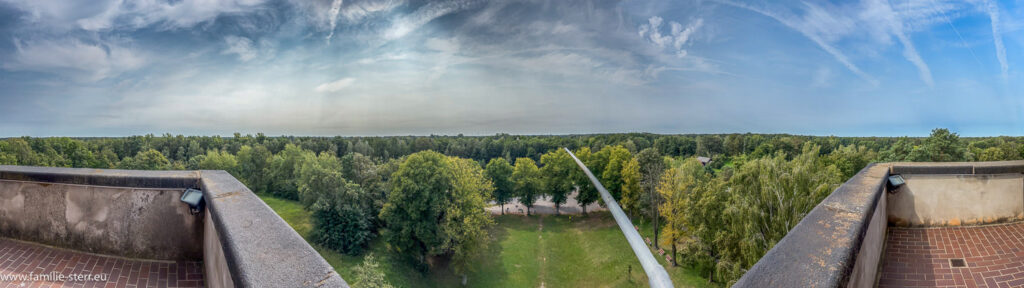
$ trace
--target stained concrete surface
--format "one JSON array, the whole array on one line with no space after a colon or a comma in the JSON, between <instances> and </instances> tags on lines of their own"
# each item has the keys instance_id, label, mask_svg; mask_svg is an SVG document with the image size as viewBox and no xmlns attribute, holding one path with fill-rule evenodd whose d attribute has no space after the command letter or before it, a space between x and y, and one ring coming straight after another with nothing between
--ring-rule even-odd
<instances>
[{"instance_id":1,"label":"stained concrete surface","mask_svg":"<svg viewBox=\"0 0 1024 288\"><path fill-rule=\"evenodd\" d=\"M196 260L202 257L202 224L200 216L190 215L187 206L179 201L183 189L143 189L120 187L106 187L0 180L0 233L9 237L90 252L146 259L169 260Z\"/></svg>"}]
</instances>

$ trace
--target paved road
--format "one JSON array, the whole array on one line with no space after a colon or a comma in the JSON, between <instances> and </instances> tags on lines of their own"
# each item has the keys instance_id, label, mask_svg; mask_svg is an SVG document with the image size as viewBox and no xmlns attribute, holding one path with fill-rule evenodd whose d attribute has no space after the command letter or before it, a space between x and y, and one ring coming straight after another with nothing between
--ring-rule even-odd
<instances>
[{"instance_id":1,"label":"paved road","mask_svg":"<svg viewBox=\"0 0 1024 288\"><path fill-rule=\"evenodd\" d=\"M531 214L555 214L554 204L550 201L550 197L546 196L537 200L531 210ZM579 204L575 199L577 192L574 191L569 197L569 199L559 209L559 214L582 214L582 210ZM516 199L514 199L504 206L506 210L505 214L524 214L526 210L525 206L520 205ZM607 208L599 206L596 202L587 206L587 212L600 211L607 211ZM497 205L485 208L493 214L501 214L501 208Z\"/></svg>"}]
</instances>

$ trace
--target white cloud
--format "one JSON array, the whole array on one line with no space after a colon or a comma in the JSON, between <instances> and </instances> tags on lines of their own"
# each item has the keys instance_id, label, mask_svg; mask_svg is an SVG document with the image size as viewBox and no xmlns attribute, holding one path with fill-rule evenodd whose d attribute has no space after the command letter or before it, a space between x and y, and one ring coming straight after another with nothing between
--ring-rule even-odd
<instances>
[{"instance_id":1,"label":"white cloud","mask_svg":"<svg viewBox=\"0 0 1024 288\"><path fill-rule=\"evenodd\" d=\"M891 35L897 38L903 47L903 56L917 68L922 81L928 85L933 86L934 82L929 68L917 51L913 43L904 31L904 25L900 15L896 14L886 0L870 0L865 2L865 10L861 15L866 23L877 23L885 28L886 36Z\"/></svg>"},{"instance_id":2,"label":"white cloud","mask_svg":"<svg viewBox=\"0 0 1024 288\"><path fill-rule=\"evenodd\" d=\"M334 34L334 31L336 27L338 14L339 14L343 0L334 0L331 6L328 14L329 20L330 31L326 38L327 43L329 44Z\"/></svg>"},{"instance_id":3,"label":"white cloud","mask_svg":"<svg viewBox=\"0 0 1024 288\"><path fill-rule=\"evenodd\" d=\"M117 76L121 73L139 68L145 63L144 58L131 48L122 46L114 41L106 41L84 42L78 39L70 38L61 39L33 40L14 39L15 48L14 61L3 64L4 68L10 70L20 70L53 73L71 77L77 81L91 82Z\"/></svg>"},{"instance_id":4,"label":"white cloud","mask_svg":"<svg viewBox=\"0 0 1024 288\"><path fill-rule=\"evenodd\" d=\"M863 79L877 86L878 81L863 71L856 65L842 52L834 46L828 41L828 37L836 37L831 32L822 34L823 31L834 31L830 29L813 25L806 25L815 21L804 21L797 17L767 9L756 7L742 3L738 3L726 1L719 2L732 6L748 10L771 18L800 33L824 50L849 70Z\"/></svg>"},{"instance_id":5,"label":"white cloud","mask_svg":"<svg viewBox=\"0 0 1024 288\"><path fill-rule=\"evenodd\" d=\"M315 89L316 92L326 93L339 91L351 86L355 82L355 78L344 78L331 82L325 83L318 86Z\"/></svg>"},{"instance_id":6,"label":"white cloud","mask_svg":"<svg viewBox=\"0 0 1024 288\"><path fill-rule=\"evenodd\" d=\"M223 14L243 13L253 11L264 5L264 0L183 0L172 3L161 1L124 1L118 0L96 1L57 1L11 0L12 5L30 14L29 20L35 24L62 30L70 30L76 28L92 31L102 31L116 29L136 29L156 24L163 24L165 29L186 28L213 20Z\"/></svg>"},{"instance_id":7,"label":"white cloud","mask_svg":"<svg viewBox=\"0 0 1024 288\"><path fill-rule=\"evenodd\" d=\"M393 23L391 29L384 34L385 39L392 40L404 37L405 35L418 29L422 26L432 21L437 18L444 16L448 14L466 9L472 5L476 4L476 1L468 0L454 0L443 2L431 2L419 8L412 13L400 18Z\"/></svg>"},{"instance_id":8,"label":"white cloud","mask_svg":"<svg viewBox=\"0 0 1024 288\"><path fill-rule=\"evenodd\" d=\"M254 59L258 54L258 50L253 45L253 41L248 38L244 37L230 35L230 36L225 37L225 40L227 47L221 54L237 54L240 61L248 61Z\"/></svg>"},{"instance_id":9,"label":"white cloud","mask_svg":"<svg viewBox=\"0 0 1024 288\"><path fill-rule=\"evenodd\" d=\"M997 60L999 61L1001 70L1001 75L1004 80L1008 78L1008 67L1005 48L1002 40L1002 36L1000 32L1000 19L998 6L994 1L986 0L985 3L985 10L990 18L991 27L993 36L993 40L996 51Z\"/></svg>"},{"instance_id":10,"label":"white cloud","mask_svg":"<svg viewBox=\"0 0 1024 288\"><path fill-rule=\"evenodd\" d=\"M669 21L669 35L663 35L661 32L661 26L664 20L658 16L653 16L648 19L648 24L643 24L638 27L638 35L648 40L657 47L662 48L669 46L674 47L676 56L681 58L687 56L687 52L684 47L692 43L691 38L696 31L703 26L704 20L700 18L690 23L685 27L680 23L673 21Z\"/></svg>"}]
</instances>

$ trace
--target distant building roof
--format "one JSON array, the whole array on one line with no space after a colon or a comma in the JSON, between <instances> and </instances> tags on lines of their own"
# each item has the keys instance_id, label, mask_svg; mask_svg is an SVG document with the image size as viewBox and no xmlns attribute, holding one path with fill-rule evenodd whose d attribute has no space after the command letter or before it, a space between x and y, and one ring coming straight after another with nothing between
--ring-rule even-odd
<instances>
[{"instance_id":1,"label":"distant building roof","mask_svg":"<svg viewBox=\"0 0 1024 288\"><path fill-rule=\"evenodd\" d=\"M708 157L699 156L695 158L703 165L706 165L712 161L712 159Z\"/></svg>"}]
</instances>

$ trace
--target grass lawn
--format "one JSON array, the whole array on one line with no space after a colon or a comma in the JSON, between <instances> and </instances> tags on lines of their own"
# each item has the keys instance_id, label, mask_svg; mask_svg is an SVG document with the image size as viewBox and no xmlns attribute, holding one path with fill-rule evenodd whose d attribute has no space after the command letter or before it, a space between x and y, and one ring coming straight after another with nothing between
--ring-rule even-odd
<instances>
[{"instance_id":1,"label":"grass lawn","mask_svg":"<svg viewBox=\"0 0 1024 288\"><path fill-rule=\"evenodd\" d=\"M528 217L509 215L495 217L496 225L491 229L489 250L471 264L474 270L469 272L467 286L472 287L647 287L647 279L638 261L609 213L601 212L586 216L532 216ZM435 269L425 274L417 271L400 256L388 252L384 243L377 238L371 244L368 250L377 256L381 269L387 276L389 282L397 287L458 287L461 279L446 269ZM309 214L297 202L279 199L266 195L259 196L303 237L307 237L312 227ZM351 283L355 281L353 268L362 262L362 256L350 256L314 246L345 280ZM678 287L708 287L706 280L687 268L666 266L670 276ZM632 277L626 275L631 265Z\"/></svg>"}]
</instances>

